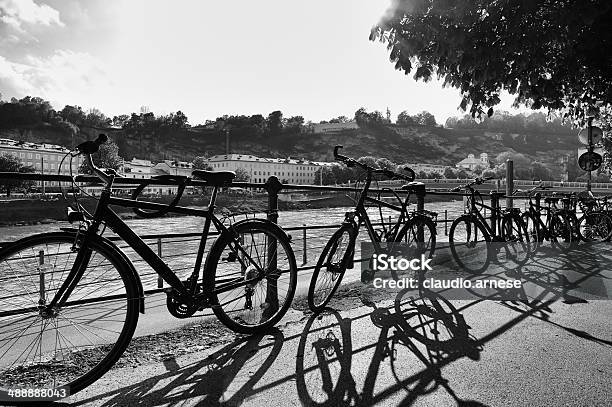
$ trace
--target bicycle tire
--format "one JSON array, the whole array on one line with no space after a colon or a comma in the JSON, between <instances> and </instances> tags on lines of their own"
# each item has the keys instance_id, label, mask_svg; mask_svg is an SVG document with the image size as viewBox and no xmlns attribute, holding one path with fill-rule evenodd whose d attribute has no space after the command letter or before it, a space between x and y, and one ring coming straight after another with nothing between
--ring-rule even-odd
<instances>
[{"instance_id":1,"label":"bicycle tire","mask_svg":"<svg viewBox=\"0 0 612 407\"><path fill-rule=\"evenodd\" d=\"M86 269L66 303L44 316L37 307L26 306L37 300L50 299L53 291L59 288L66 273L72 266L71 259L82 247L72 251L73 243L82 244L82 238L71 232L54 232L30 236L16 242L0 251L0 269L3 282L0 286L0 293L10 293L13 297L10 302L3 301L0 312L0 324L16 331L25 326L15 337L4 335L0 338L0 388L22 386L44 388L48 389L66 387L71 395L85 388L110 370L124 352L132 337L139 318L139 287L129 266L113 244L97 236L88 238L87 246L92 252ZM26 337L31 326L36 325L35 330L38 335L38 320L40 320L40 336L36 343L18 339ZM11 363L11 355L17 353L9 348L19 343L25 350ZM10 370L20 370L19 377L27 382L15 382ZM94 301L93 296L117 296L102 302ZM26 360L34 349L33 359L20 362L19 358L31 347L25 358ZM79 342L89 332L92 336L79 346ZM113 313L113 304L121 308L121 314ZM27 269L29 274L19 273L18 268ZM23 284L10 284L11 277ZM26 292L31 288L36 289L38 284L38 292ZM117 276L120 283L113 284ZM23 295L15 291L23 289ZM67 348L62 347L62 339ZM102 280L95 282L96 277ZM51 332L45 332L48 327Z\"/></svg>"},{"instance_id":2,"label":"bicycle tire","mask_svg":"<svg viewBox=\"0 0 612 407\"><path fill-rule=\"evenodd\" d=\"M520 215L515 213L503 214L501 225L501 235L505 243L504 245L506 253L507 253L513 262L519 265L524 265L529 259L532 252L529 236L526 225ZM514 248L515 254L511 253L511 244ZM519 257L520 253L524 253L524 256Z\"/></svg>"},{"instance_id":3,"label":"bicycle tire","mask_svg":"<svg viewBox=\"0 0 612 407\"><path fill-rule=\"evenodd\" d=\"M533 213L525 212L520 215L522 219L525 224L530 240L530 250L532 255L536 253L542 240L542 232L540 228L538 220Z\"/></svg>"},{"instance_id":4,"label":"bicycle tire","mask_svg":"<svg viewBox=\"0 0 612 407\"><path fill-rule=\"evenodd\" d=\"M598 211L588 213L581 217L578 223L578 230L581 240L588 242L601 242L608 241L612 235L612 218L607 213Z\"/></svg>"},{"instance_id":5,"label":"bicycle tire","mask_svg":"<svg viewBox=\"0 0 612 407\"><path fill-rule=\"evenodd\" d=\"M344 274L347 268L348 257L354 248L354 228L350 225L343 225L332 235L320 255L311 278L308 291L308 303L310 310L316 313L320 312L325 308L340 285ZM330 282L329 286L322 289L318 289L321 285L318 277L322 275L322 271L330 275ZM338 256L336 254L338 249L345 240L346 242L345 251ZM328 264L335 261L338 264ZM328 280L324 277L323 282Z\"/></svg>"},{"instance_id":6,"label":"bicycle tire","mask_svg":"<svg viewBox=\"0 0 612 407\"><path fill-rule=\"evenodd\" d=\"M235 332L247 334L259 333L273 326L284 316L291 304L297 284L297 265L288 237L280 227L268 220L250 219L233 224L231 228L241 242L243 252L232 246L236 240L228 233L223 233L215 242L207 257L203 280L205 289L210 288L210 296L213 312L224 325ZM256 300L264 281L267 281L265 299L261 295L262 302L253 307L253 296ZM278 297L278 283L282 276L286 287L281 305ZM243 297L245 298L244 307L240 309L226 307ZM276 242L276 261L272 262L267 249ZM241 279L244 283L231 290L220 292L225 284L239 283ZM254 274L258 268L268 272L264 276ZM271 283L276 278L276 293L272 292ZM231 293L238 294L239 297L225 301ZM263 260L264 264L252 265L251 260L256 261ZM232 264L240 266L240 270L236 271ZM242 265L249 261L248 268ZM274 268L271 274L267 268ZM281 247L284 254L278 253ZM225 253L229 257L222 257ZM254 279L258 281L248 283ZM249 253L248 257L243 253Z\"/></svg>"},{"instance_id":7,"label":"bicycle tire","mask_svg":"<svg viewBox=\"0 0 612 407\"><path fill-rule=\"evenodd\" d=\"M456 263L461 269L473 274L480 274L487 269L491 261L491 237L481 223L471 215L463 215L453 221L449 233L449 244L452 256ZM468 267L468 263L461 258L466 255L473 259L479 259L483 260L472 267ZM461 223L465 223L465 237L463 234L463 229L459 230ZM482 259L482 246L484 246L484 259ZM476 248L476 246L480 241L484 244ZM466 249L470 249L468 253Z\"/></svg>"},{"instance_id":8,"label":"bicycle tire","mask_svg":"<svg viewBox=\"0 0 612 407\"><path fill-rule=\"evenodd\" d=\"M408 221L400 231L396 238L396 242L406 242L410 249L414 246L415 248L414 256L419 256L424 255L426 259L433 258L436 245L436 224L427 216L418 215L408 220ZM418 241L418 231L419 227L422 227L424 231L423 243ZM392 278L396 280L398 279L397 270L391 269Z\"/></svg>"},{"instance_id":9,"label":"bicycle tire","mask_svg":"<svg viewBox=\"0 0 612 407\"><path fill-rule=\"evenodd\" d=\"M552 244L562 251L568 251L572 249L575 242L574 231L574 227L568 217L562 213L556 213L550 218L549 233Z\"/></svg>"}]
</instances>

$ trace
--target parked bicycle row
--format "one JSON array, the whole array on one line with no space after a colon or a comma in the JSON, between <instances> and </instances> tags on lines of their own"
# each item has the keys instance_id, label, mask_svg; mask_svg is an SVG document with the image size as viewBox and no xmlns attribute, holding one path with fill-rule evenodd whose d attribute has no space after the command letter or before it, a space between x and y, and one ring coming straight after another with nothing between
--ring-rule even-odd
<instances>
[{"instance_id":1,"label":"parked bicycle row","mask_svg":"<svg viewBox=\"0 0 612 407\"><path fill-rule=\"evenodd\" d=\"M67 217L74 227L28 237L0 249L0 287L2 291L0 315L0 391L18 386L52 389L64 388L74 393L88 386L110 369L126 349L135 331L140 313L145 311L144 294L140 277L131 260L103 234L108 226L167 283L167 309L176 318L187 318L206 308L211 308L220 321L235 332L249 334L264 331L275 325L286 313L292 302L297 282L297 267L290 236L274 222L266 219L245 219L234 223L228 222L228 213L215 214L215 203L218 191L230 184L235 176L234 172L194 170L192 176L212 187L209 205L205 210L179 206L180 197L190 179L185 177L167 176L157 179L178 184L177 197L168 205L143 201L138 197L147 185L146 180L135 190L131 199L113 196L113 184L120 178L116 172L98 168L91 157L107 139L101 134L97 140L83 143L66 156L71 159L81 154L90 170L104 185L95 209L90 211L80 204L77 194ZM435 256L437 214L420 206L410 209L410 196L426 194L424 184L415 182L414 171L408 168L395 171L370 167L339 152L341 146L334 148L334 157L348 166L361 168L365 176L353 210L347 212L340 228L332 234L317 262L309 284L308 304L317 313L324 308L340 285L346 270L354 267L357 237L363 225L375 251L389 253L404 247L411 247L411 254L431 258ZM510 258L521 264L536 251L536 243L547 239L569 247L575 239L602 240L605 230L612 231L607 201L560 196L547 197L542 207L535 194L526 212L486 205L476 187L489 179L484 178L453 188L454 193L463 190L468 199L467 212L451 223L449 243L454 260L462 269L476 273L485 269L495 254L489 247L489 243L501 243ZM113 211L112 206L131 207L140 217L149 218L175 213L202 217L204 223L193 270L184 281ZM378 227L371 221L366 208L369 204L396 211L395 221ZM374 197L370 193L372 182L382 177L406 182L399 190L384 188ZM375 277L373 267L362 267L361 280L367 284ZM220 234L209 248L205 247L212 226ZM482 215L486 207L490 212L493 222ZM466 250L477 253L471 259ZM583 209L579 218L576 208ZM381 192L393 198L382 198ZM80 188L73 182L74 192ZM487 250L479 250L483 242ZM474 259L481 261L475 268Z\"/></svg>"}]
</instances>

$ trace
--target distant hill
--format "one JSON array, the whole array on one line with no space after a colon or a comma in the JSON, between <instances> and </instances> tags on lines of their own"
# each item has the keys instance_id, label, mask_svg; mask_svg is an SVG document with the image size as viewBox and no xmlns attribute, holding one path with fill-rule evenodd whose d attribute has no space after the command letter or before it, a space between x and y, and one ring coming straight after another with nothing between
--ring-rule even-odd
<instances>
[{"instance_id":1,"label":"distant hill","mask_svg":"<svg viewBox=\"0 0 612 407\"><path fill-rule=\"evenodd\" d=\"M302 158L320 161L333 161L332 151L334 145L343 145L345 154L356 157L365 156L385 157L397 163L414 162L428 162L438 164L453 165L471 153L477 155L485 151L493 159L500 153L509 151L523 154L532 160L541 162L551 169L556 170L563 155L574 154L579 144L575 136L540 133L511 134L490 132L482 129L453 129L425 126L400 127L392 125L353 129L330 134L303 133L269 137L230 136L230 149L232 153L251 154L266 157L283 157ZM164 134L129 133L125 130L112 128L100 129L82 127L77 135L73 136L69 133L43 124L36 126L0 130L0 137L33 142L45 142L69 146L87 139L95 138L99 132L105 132L116 141L120 149L120 155L128 160L134 157L156 160L169 159L192 160L195 156L221 154L225 152L225 133L216 130L198 129L183 129Z\"/></svg>"}]
</instances>

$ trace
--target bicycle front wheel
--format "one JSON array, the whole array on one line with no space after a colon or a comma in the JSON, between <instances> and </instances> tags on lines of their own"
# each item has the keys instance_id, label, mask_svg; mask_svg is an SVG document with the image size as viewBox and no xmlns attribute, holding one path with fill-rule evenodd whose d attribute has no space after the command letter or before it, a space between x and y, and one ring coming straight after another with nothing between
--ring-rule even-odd
<instances>
[{"instance_id":1,"label":"bicycle front wheel","mask_svg":"<svg viewBox=\"0 0 612 407\"><path fill-rule=\"evenodd\" d=\"M77 239L75 233L60 232L35 235L18 241L0 251L0 389L20 387L53 389L64 388L72 394L86 387L107 372L119 358L130 341L137 323L139 298L138 289L131 270L111 245L100 238L88 239L86 248L82 247L82 238ZM73 269L82 271L82 275L66 301L53 307L48 306L63 283L74 276ZM85 256L80 268L75 261L80 252Z\"/></svg>"},{"instance_id":2,"label":"bicycle front wheel","mask_svg":"<svg viewBox=\"0 0 612 407\"><path fill-rule=\"evenodd\" d=\"M214 313L221 322L235 332L249 334L260 332L274 326L288 310L294 295L297 282L297 267L294 254L288 238L280 228L269 221L249 220L232 225L235 236L222 235L212 248L206 263L204 282L205 289L211 288L211 301Z\"/></svg>"},{"instance_id":3,"label":"bicycle front wheel","mask_svg":"<svg viewBox=\"0 0 612 407\"><path fill-rule=\"evenodd\" d=\"M396 242L405 243L411 257L419 258L421 255L428 259L433 257L436 245L436 225L429 217L417 215L410 219L400 231L396 238ZM392 269L391 271L393 279L397 280L399 277L396 270Z\"/></svg>"},{"instance_id":4,"label":"bicycle front wheel","mask_svg":"<svg viewBox=\"0 0 612 407\"><path fill-rule=\"evenodd\" d=\"M311 278L308 293L308 301L309 307L312 311L317 313L322 311L326 306L340 285L344 274L347 268L348 256L353 248L353 227L346 225L341 227L335 232L327 243L322 252L316 265Z\"/></svg>"}]
</instances>

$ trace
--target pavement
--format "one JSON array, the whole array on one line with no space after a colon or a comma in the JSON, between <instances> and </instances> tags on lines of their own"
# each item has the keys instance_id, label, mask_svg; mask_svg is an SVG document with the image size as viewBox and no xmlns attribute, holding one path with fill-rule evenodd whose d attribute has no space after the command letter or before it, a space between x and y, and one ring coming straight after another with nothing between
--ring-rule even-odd
<instances>
[{"instance_id":1,"label":"pavement","mask_svg":"<svg viewBox=\"0 0 612 407\"><path fill-rule=\"evenodd\" d=\"M293 308L274 330L259 336L230 335L219 345L151 363L115 368L89 387L57 405L92 406L361 406L372 405L457 406L612 406L612 303L609 298L612 275L610 244L604 247L585 247L560 259L545 252L522 268L527 299L502 301L493 295L460 299L440 293L424 294L412 289L382 290L351 283L337 293L330 309L319 315L309 313L298 298ZM150 329L139 328L142 335ZM499 273L508 273L499 265Z\"/></svg>"}]
</instances>

